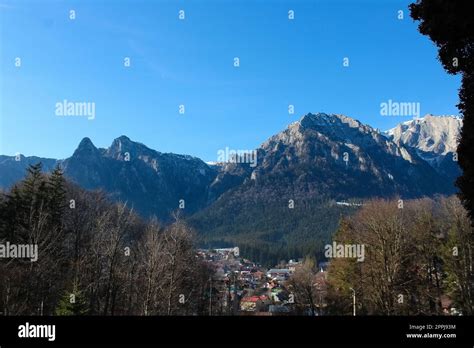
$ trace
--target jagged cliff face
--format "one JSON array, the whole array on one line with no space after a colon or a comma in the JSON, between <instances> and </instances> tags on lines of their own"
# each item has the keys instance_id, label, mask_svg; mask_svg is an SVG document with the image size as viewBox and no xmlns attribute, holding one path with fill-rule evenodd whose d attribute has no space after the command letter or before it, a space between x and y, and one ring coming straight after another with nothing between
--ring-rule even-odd
<instances>
[{"instance_id":1,"label":"jagged cliff face","mask_svg":"<svg viewBox=\"0 0 474 348\"><path fill-rule=\"evenodd\" d=\"M51 170L57 163L61 163L68 178L86 189L104 189L114 199L125 201L144 215L155 215L165 220L179 205L184 199L185 211L188 215L204 209L222 209L222 214L231 214L226 206L239 207L257 201L262 203L290 199L309 199L322 196L336 199L399 196L408 198L439 193L449 194L454 192L453 176L448 177L428 156L446 159L455 147L456 138L460 127L456 119L442 120L432 117L426 117L426 121L415 120L402 124L385 134L346 116L320 113L306 115L266 141L257 150L257 162L255 167L248 163L225 163L217 165L208 165L198 158L184 155L161 153L151 149L124 136L118 138L106 149L96 148L90 139L84 138L72 156L62 161L52 159L24 158L18 162L11 157L0 156L0 186L7 187L21 179L28 164L42 161L46 171Z\"/></svg>"},{"instance_id":2,"label":"jagged cliff face","mask_svg":"<svg viewBox=\"0 0 474 348\"><path fill-rule=\"evenodd\" d=\"M425 152L432 152L436 154L443 155L456 151L462 125L462 119L454 116L440 116L426 115L425 117L408 121L400 124L386 133L395 141L408 146L416 148Z\"/></svg>"},{"instance_id":3,"label":"jagged cliff face","mask_svg":"<svg viewBox=\"0 0 474 348\"><path fill-rule=\"evenodd\" d=\"M396 143L412 149L422 158L426 161L440 174L452 181L460 175L460 171L455 154L459 140L462 124L462 119L455 116L437 116L427 115L422 118L408 121L400 124L386 132L387 136Z\"/></svg>"}]
</instances>

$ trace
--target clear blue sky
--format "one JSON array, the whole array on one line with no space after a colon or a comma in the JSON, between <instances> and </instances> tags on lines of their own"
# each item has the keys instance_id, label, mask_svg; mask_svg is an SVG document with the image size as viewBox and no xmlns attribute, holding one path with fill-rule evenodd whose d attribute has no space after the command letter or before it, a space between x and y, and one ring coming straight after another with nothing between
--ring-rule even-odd
<instances>
[{"instance_id":1,"label":"clear blue sky","mask_svg":"<svg viewBox=\"0 0 474 348\"><path fill-rule=\"evenodd\" d=\"M218 149L254 149L269 137L309 112L341 113L384 130L410 117L380 117L380 103L388 100L421 102L421 114L457 114L459 78L447 75L436 59L436 47L419 33L406 8L411 1L348 1L208 0L192 1L96 0L92 1L0 0L0 113L0 154L22 154L58 158L70 157L82 138L88 135L97 147L108 147L114 138L124 134L159 151L190 154L206 160L215 160ZM55 115L55 104L64 100L96 103L96 118L91 121L83 117L59 117ZM131 68L123 67L124 57L131 57ZM295 115L288 115L288 104L295 104ZM186 20L178 20L179 9L185 10ZM233 57L240 57L240 68L233 67ZM350 67L343 67L343 57L350 57ZM289 9L295 10L295 20L288 20ZM396 19L400 8L405 14L405 20ZM179 115L179 104L185 104L185 115ZM70 9L76 11L76 20L69 20ZM15 67L15 57L22 58L21 68Z\"/></svg>"}]
</instances>

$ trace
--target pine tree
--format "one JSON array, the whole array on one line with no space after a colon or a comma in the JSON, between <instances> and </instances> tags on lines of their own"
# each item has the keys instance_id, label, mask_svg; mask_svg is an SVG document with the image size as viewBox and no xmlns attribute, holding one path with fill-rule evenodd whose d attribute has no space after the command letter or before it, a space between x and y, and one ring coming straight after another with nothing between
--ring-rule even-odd
<instances>
[{"instance_id":1,"label":"pine tree","mask_svg":"<svg viewBox=\"0 0 474 348\"><path fill-rule=\"evenodd\" d=\"M42 171L42 163L37 163L37 164L29 166L27 170L27 175L23 183L23 187L21 193L23 200L26 205L25 208L29 210L28 213L34 213L41 209L45 202L46 194L46 183L43 176Z\"/></svg>"},{"instance_id":2,"label":"pine tree","mask_svg":"<svg viewBox=\"0 0 474 348\"><path fill-rule=\"evenodd\" d=\"M65 185L65 181L61 167L58 164L49 177L48 182L48 207L50 211L52 222L53 227L60 227L62 218L64 212L65 206L65 198L66 194Z\"/></svg>"},{"instance_id":3,"label":"pine tree","mask_svg":"<svg viewBox=\"0 0 474 348\"><path fill-rule=\"evenodd\" d=\"M13 238L17 240L27 241L29 232L32 230L32 226L38 221L40 212L45 208L46 194L46 183L43 176L41 162L28 167L25 179L15 185L8 196L7 209L7 221L8 229L7 233Z\"/></svg>"},{"instance_id":4,"label":"pine tree","mask_svg":"<svg viewBox=\"0 0 474 348\"><path fill-rule=\"evenodd\" d=\"M34 193L38 192L39 188L42 188L44 184L42 176L42 165L40 161L39 163L32 165L30 165L27 169L27 175L24 181L25 192L29 192Z\"/></svg>"},{"instance_id":5,"label":"pine tree","mask_svg":"<svg viewBox=\"0 0 474 348\"><path fill-rule=\"evenodd\" d=\"M84 296L81 291L76 290L76 291L72 293L66 291L59 302L58 306L55 311L55 314L59 316L80 315L86 315L88 312L86 301Z\"/></svg>"}]
</instances>

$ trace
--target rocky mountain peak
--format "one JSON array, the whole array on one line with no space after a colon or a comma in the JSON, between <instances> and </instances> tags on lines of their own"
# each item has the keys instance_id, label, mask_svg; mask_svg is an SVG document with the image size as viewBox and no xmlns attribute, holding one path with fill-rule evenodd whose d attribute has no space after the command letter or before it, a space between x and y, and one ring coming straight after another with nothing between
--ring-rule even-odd
<instances>
[{"instance_id":1,"label":"rocky mountain peak","mask_svg":"<svg viewBox=\"0 0 474 348\"><path fill-rule=\"evenodd\" d=\"M81 140L73 155L73 157L90 157L99 156L100 152L95 146L92 142L90 138L86 137Z\"/></svg>"},{"instance_id":2,"label":"rocky mountain peak","mask_svg":"<svg viewBox=\"0 0 474 348\"><path fill-rule=\"evenodd\" d=\"M132 141L131 139L124 135L114 139L111 145L106 151L106 156L111 157L115 159L123 159L127 152L129 156L133 156L137 158L143 155L151 156L152 152L154 156L159 153L150 149L141 143Z\"/></svg>"},{"instance_id":3,"label":"rocky mountain peak","mask_svg":"<svg viewBox=\"0 0 474 348\"><path fill-rule=\"evenodd\" d=\"M407 148L411 148L419 156L433 167L436 171L452 180L461 174L455 155L462 126L462 118L450 115L436 116L429 114L423 117L404 122L385 132L386 136L395 143Z\"/></svg>"},{"instance_id":4,"label":"rocky mountain peak","mask_svg":"<svg viewBox=\"0 0 474 348\"><path fill-rule=\"evenodd\" d=\"M385 133L394 141L425 152L429 152L441 155L456 151L462 125L462 119L455 116L436 116L429 114L423 117L404 122L389 130Z\"/></svg>"},{"instance_id":5,"label":"rocky mountain peak","mask_svg":"<svg viewBox=\"0 0 474 348\"><path fill-rule=\"evenodd\" d=\"M309 113L303 116L297 123L304 128L316 129L320 129L322 127L328 127L332 128L337 127L341 127L358 128L363 126L359 121L353 118L340 114L328 114L320 112L315 114Z\"/></svg>"}]
</instances>

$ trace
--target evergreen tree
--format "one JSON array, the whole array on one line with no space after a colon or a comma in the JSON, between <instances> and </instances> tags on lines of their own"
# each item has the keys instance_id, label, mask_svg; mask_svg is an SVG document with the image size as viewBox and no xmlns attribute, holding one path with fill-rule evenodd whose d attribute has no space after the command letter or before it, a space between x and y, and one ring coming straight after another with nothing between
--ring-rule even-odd
<instances>
[{"instance_id":1,"label":"evergreen tree","mask_svg":"<svg viewBox=\"0 0 474 348\"><path fill-rule=\"evenodd\" d=\"M28 213L37 213L39 209L42 209L44 205L46 197L46 183L43 176L42 171L42 166L41 162L34 165L30 165L27 169L27 176L23 182L23 186L21 190L21 194L23 199L23 203L27 205L25 207Z\"/></svg>"},{"instance_id":2,"label":"evergreen tree","mask_svg":"<svg viewBox=\"0 0 474 348\"><path fill-rule=\"evenodd\" d=\"M42 171L42 165L40 161L39 163L32 165L27 168L27 175L24 182L25 193L30 195L32 199L35 195L35 194L40 192L46 186L43 180Z\"/></svg>"},{"instance_id":3,"label":"evergreen tree","mask_svg":"<svg viewBox=\"0 0 474 348\"><path fill-rule=\"evenodd\" d=\"M58 306L55 311L55 314L59 316L78 315L85 315L88 313L87 304L84 296L81 291L76 291L72 293L65 292L60 301Z\"/></svg>"},{"instance_id":4,"label":"evergreen tree","mask_svg":"<svg viewBox=\"0 0 474 348\"><path fill-rule=\"evenodd\" d=\"M419 0L414 4L410 5L411 15L413 19L420 21L419 28L420 33L429 37L438 46L438 57L446 71L450 74L462 74L462 83L459 92L460 101L458 107L463 116L463 125L460 142L457 151L459 164L463 171L456 184L460 189L460 198L468 212L472 222L474 222L474 22L468 13L472 13L472 3L468 1L424 0Z\"/></svg>"},{"instance_id":5,"label":"evergreen tree","mask_svg":"<svg viewBox=\"0 0 474 348\"><path fill-rule=\"evenodd\" d=\"M3 222L0 226L0 230L3 230L3 234L11 241L21 241L26 242L28 238L29 233L32 229L32 225L38 222L40 212L45 208L45 201L47 196L46 187L46 183L43 175L41 171L42 167L41 162L28 167L25 179L15 185L7 196L4 204L4 208L2 220Z\"/></svg>"},{"instance_id":6,"label":"evergreen tree","mask_svg":"<svg viewBox=\"0 0 474 348\"><path fill-rule=\"evenodd\" d=\"M62 215L63 215L65 207L65 198L66 194L65 185L65 181L61 167L58 164L49 177L48 182L48 207L51 213L52 225L55 227L60 227Z\"/></svg>"}]
</instances>

